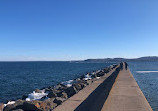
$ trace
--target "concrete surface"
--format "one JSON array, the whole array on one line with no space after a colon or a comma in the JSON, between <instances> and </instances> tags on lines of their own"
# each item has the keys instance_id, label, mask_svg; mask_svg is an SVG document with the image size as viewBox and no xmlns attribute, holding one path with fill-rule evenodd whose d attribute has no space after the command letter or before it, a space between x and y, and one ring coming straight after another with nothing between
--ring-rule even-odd
<instances>
[{"instance_id":1,"label":"concrete surface","mask_svg":"<svg viewBox=\"0 0 158 111\"><path fill-rule=\"evenodd\" d=\"M118 67L114 69L107 74L105 76L89 85L82 90L81 91L70 98L61 105L56 108L52 111L152 111L152 110L149 104L139 87L129 69L123 64L123 68L118 66ZM122 69L118 74L117 68Z\"/></svg>"},{"instance_id":2,"label":"concrete surface","mask_svg":"<svg viewBox=\"0 0 158 111\"><path fill-rule=\"evenodd\" d=\"M98 108L100 111L106 99L105 92L106 89L109 89L109 87L107 87L107 83L109 83L110 79L111 78L115 78L110 76L115 72L116 68L114 69L101 78L87 86L76 94L63 103L52 111L92 111L93 108L93 111L96 111ZM96 101L100 101L99 103ZM102 95L101 93L102 91Z\"/></svg>"},{"instance_id":3,"label":"concrete surface","mask_svg":"<svg viewBox=\"0 0 158 111\"><path fill-rule=\"evenodd\" d=\"M101 111L152 111L152 110L149 104L139 87L134 78L129 69L125 70L125 68L123 68L123 70L119 73L113 86L105 103Z\"/></svg>"}]
</instances>

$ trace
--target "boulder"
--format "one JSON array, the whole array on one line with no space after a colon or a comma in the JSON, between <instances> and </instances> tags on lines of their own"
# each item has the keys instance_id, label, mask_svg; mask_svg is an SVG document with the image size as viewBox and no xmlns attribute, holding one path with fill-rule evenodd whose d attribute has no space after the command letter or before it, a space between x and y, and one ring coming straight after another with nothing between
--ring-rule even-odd
<instances>
[{"instance_id":1,"label":"boulder","mask_svg":"<svg viewBox=\"0 0 158 111\"><path fill-rule=\"evenodd\" d=\"M4 111L8 111L17 109L21 109L24 102L23 100L17 100L17 102L16 100L14 104L7 105L4 109Z\"/></svg>"},{"instance_id":2,"label":"boulder","mask_svg":"<svg viewBox=\"0 0 158 111\"><path fill-rule=\"evenodd\" d=\"M88 85L88 82L85 80L79 80L79 82L78 80L76 84L80 84L82 88L82 89Z\"/></svg>"},{"instance_id":3,"label":"boulder","mask_svg":"<svg viewBox=\"0 0 158 111\"><path fill-rule=\"evenodd\" d=\"M57 90L50 90L47 96L47 97L52 98L54 98L58 95L56 93L60 92Z\"/></svg>"},{"instance_id":4,"label":"boulder","mask_svg":"<svg viewBox=\"0 0 158 111\"><path fill-rule=\"evenodd\" d=\"M25 95L24 95L22 96L22 100L27 100L25 99L29 97Z\"/></svg>"},{"instance_id":5,"label":"boulder","mask_svg":"<svg viewBox=\"0 0 158 111\"><path fill-rule=\"evenodd\" d=\"M57 105L61 105L66 99L64 98L58 97L57 96L53 102L57 104Z\"/></svg>"},{"instance_id":6,"label":"boulder","mask_svg":"<svg viewBox=\"0 0 158 111\"><path fill-rule=\"evenodd\" d=\"M12 110L19 111L24 111L22 110L27 111L48 111L53 109L58 105L52 101L54 101L54 99L50 98L49 99L42 101L35 100L31 101L26 101L20 106L22 107L18 107L11 109ZM6 110L6 111L10 111L10 110Z\"/></svg>"},{"instance_id":7,"label":"boulder","mask_svg":"<svg viewBox=\"0 0 158 111\"><path fill-rule=\"evenodd\" d=\"M45 92L48 92L52 89L47 88L45 88Z\"/></svg>"},{"instance_id":8,"label":"boulder","mask_svg":"<svg viewBox=\"0 0 158 111\"><path fill-rule=\"evenodd\" d=\"M77 83L81 83L86 85L87 83L87 81L85 80L78 80Z\"/></svg>"},{"instance_id":9,"label":"boulder","mask_svg":"<svg viewBox=\"0 0 158 111\"><path fill-rule=\"evenodd\" d=\"M14 111L25 111L21 109L17 109L15 110L11 110Z\"/></svg>"},{"instance_id":10,"label":"boulder","mask_svg":"<svg viewBox=\"0 0 158 111\"><path fill-rule=\"evenodd\" d=\"M79 79L82 80L85 78L85 75L82 75L82 77L81 75Z\"/></svg>"},{"instance_id":11,"label":"boulder","mask_svg":"<svg viewBox=\"0 0 158 111\"><path fill-rule=\"evenodd\" d=\"M42 93L42 91L38 89L35 89L35 93Z\"/></svg>"},{"instance_id":12,"label":"boulder","mask_svg":"<svg viewBox=\"0 0 158 111\"><path fill-rule=\"evenodd\" d=\"M95 78L98 76L95 74L90 77Z\"/></svg>"},{"instance_id":13,"label":"boulder","mask_svg":"<svg viewBox=\"0 0 158 111\"><path fill-rule=\"evenodd\" d=\"M44 110L45 111L49 111L54 109L57 105L57 104L53 102L54 100L54 98L50 98L40 103L40 109Z\"/></svg>"},{"instance_id":14,"label":"boulder","mask_svg":"<svg viewBox=\"0 0 158 111\"><path fill-rule=\"evenodd\" d=\"M68 97L67 93L63 92L59 92L58 94L57 92L57 97L59 97L67 99Z\"/></svg>"},{"instance_id":15,"label":"boulder","mask_svg":"<svg viewBox=\"0 0 158 111\"><path fill-rule=\"evenodd\" d=\"M34 111L42 111L41 107L40 109L40 104L43 102L35 100L33 101L28 101L24 102L22 108L23 110Z\"/></svg>"},{"instance_id":16,"label":"boulder","mask_svg":"<svg viewBox=\"0 0 158 111\"><path fill-rule=\"evenodd\" d=\"M76 88L77 92L78 91L82 90L85 86L83 83L77 83L75 84L72 85Z\"/></svg>"},{"instance_id":17,"label":"boulder","mask_svg":"<svg viewBox=\"0 0 158 111\"><path fill-rule=\"evenodd\" d=\"M70 97L77 93L77 91L75 87L73 86L70 87L65 90L66 94L67 92L68 97Z\"/></svg>"},{"instance_id":18,"label":"boulder","mask_svg":"<svg viewBox=\"0 0 158 111\"><path fill-rule=\"evenodd\" d=\"M104 72L100 72L96 74L98 78L99 77L104 76L105 73Z\"/></svg>"},{"instance_id":19,"label":"boulder","mask_svg":"<svg viewBox=\"0 0 158 111\"><path fill-rule=\"evenodd\" d=\"M45 96L41 98L40 101L43 101L49 98L46 96Z\"/></svg>"},{"instance_id":20,"label":"boulder","mask_svg":"<svg viewBox=\"0 0 158 111\"><path fill-rule=\"evenodd\" d=\"M79 78L75 78L77 79L73 79L76 81L82 80Z\"/></svg>"},{"instance_id":21,"label":"boulder","mask_svg":"<svg viewBox=\"0 0 158 111\"><path fill-rule=\"evenodd\" d=\"M110 70L110 68L105 68L104 71L104 73L108 73Z\"/></svg>"},{"instance_id":22,"label":"boulder","mask_svg":"<svg viewBox=\"0 0 158 111\"><path fill-rule=\"evenodd\" d=\"M62 84L59 84L55 86L55 89L58 90L62 91L66 89L68 87Z\"/></svg>"},{"instance_id":23,"label":"boulder","mask_svg":"<svg viewBox=\"0 0 158 111\"><path fill-rule=\"evenodd\" d=\"M49 91L54 89L54 86L49 86L48 88L44 88L45 92Z\"/></svg>"},{"instance_id":24,"label":"boulder","mask_svg":"<svg viewBox=\"0 0 158 111\"><path fill-rule=\"evenodd\" d=\"M76 88L77 91L80 91L82 88L80 84L78 83L72 85Z\"/></svg>"},{"instance_id":25,"label":"boulder","mask_svg":"<svg viewBox=\"0 0 158 111\"><path fill-rule=\"evenodd\" d=\"M0 111L3 111L4 105L3 103L0 103Z\"/></svg>"}]
</instances>

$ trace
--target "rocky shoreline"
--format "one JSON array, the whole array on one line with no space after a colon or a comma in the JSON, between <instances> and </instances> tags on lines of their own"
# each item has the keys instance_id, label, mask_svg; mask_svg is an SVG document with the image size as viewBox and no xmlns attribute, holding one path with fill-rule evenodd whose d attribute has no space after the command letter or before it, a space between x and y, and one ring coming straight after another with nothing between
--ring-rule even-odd
<instances>
[{"instance_id":1,"label":"rocky shoreline","mask_svg":"<svg viewBox=\"0 0 158 111\"><path fill-rule=\"evenodd\" d=\"M37 89L30 94L26 96L27 95L23 95L21 99L14 101L10 101L5 104L1 103L0 104L0 111L2 110L5 111L26 111L30 110L43 111L50 111L60 105L69 98L77 93L88 85L92 83L100 78L113 69L118 65L115 64L113 65L112 65L103 69L99 70L89 73L85 74L80 77L73 80L65 81L67 82L62 82L56 85L57 86L52 86L41 89Z\"/></svg>"}]
</instances>

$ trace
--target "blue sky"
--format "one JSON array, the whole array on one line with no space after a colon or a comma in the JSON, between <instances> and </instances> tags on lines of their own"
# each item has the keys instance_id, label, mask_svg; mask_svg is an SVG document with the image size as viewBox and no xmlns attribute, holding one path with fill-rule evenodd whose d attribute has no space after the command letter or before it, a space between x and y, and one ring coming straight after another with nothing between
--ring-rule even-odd
<instances>
[{"instance_id":1,"label":"blue sky","mask_svg":"<svg viewBox=\"0 0 158 111\"><path fill-rule=\"evenodd\" d=\"M0 61L12 61L49 60L81 60L89 58L123 57L130 58L145 56L158 56L158 6L158 0L29 0L1 0L0 3Z\"/></svg>"}]
</instances>

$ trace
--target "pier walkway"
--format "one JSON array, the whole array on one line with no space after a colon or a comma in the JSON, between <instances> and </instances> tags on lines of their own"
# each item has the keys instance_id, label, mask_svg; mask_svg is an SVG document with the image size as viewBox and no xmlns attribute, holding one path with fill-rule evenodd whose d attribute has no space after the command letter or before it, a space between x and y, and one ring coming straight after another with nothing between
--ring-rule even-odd
<instances>
[{"instance_id":1,"label":"pier walkway","mask_svg":"<svg viewBox=\"0 0 158 111\"><path fill-rule=\"evenodd\" d=\"M56 108L52 111L152 111L152 110L149 104L139 87L133 76L128 68L126 63L121 63L121 64L107 74L105 76L91 84L70 98L61 105Z\"/></svg>"},{"instance_id":2,"label":"pier walkway","mask_svg":"<svg viewBox=\"0 0 158 111\"><path fill-rule=\"evenodd\" d=\"M105 103L103 106L102 111L152 111L152 110L148 102L140 89L133 76L128 68L127 69L126 71L125 67L125 63L124 66L123 70L119 73L113 86Z\"/></svg>"},{"instance_id":3,"label":"pier walkway","mask_svg":"<svg viewBox=\"0 0 158 111\"><path fill-rule=\"evenodd\" d=\"M116 70L116 68L114 69L108 73L103 77L94 82L83 89L73 96L71 97L61 105L54 109L53 111L101 111L102 107L103 106L106 99L112 86L119 71Z\"/></svg>"}]
</instances>

